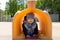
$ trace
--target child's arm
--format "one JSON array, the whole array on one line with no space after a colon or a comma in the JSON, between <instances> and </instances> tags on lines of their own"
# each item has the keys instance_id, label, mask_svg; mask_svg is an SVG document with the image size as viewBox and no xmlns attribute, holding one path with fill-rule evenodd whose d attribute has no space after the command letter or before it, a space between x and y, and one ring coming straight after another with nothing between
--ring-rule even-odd
<instances>
[{"instance_id":1,"label":"child's arm","mask_svg":"<svg viewBox=\"0 0 60 40\"><path fill-rule=\"evenodd\" d=\"M25 27L28 31L29 30L31 29L26 26L28 25L25 25Z\"/></svg>"},{"instance_id":2,"label":"child's arm","mask_svg":"<svg viewBox=\"0 0 60 40\"><path fill-rule=\"evenodd\" d=\"M36 28L37 24L33 26L32 29L34 30Z\"/></svg>"}]
</instances>

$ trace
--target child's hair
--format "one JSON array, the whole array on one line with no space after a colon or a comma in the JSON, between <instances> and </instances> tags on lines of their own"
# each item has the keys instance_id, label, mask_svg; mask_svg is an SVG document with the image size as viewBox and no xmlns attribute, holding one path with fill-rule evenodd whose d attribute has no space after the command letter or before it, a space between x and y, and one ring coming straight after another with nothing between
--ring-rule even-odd
<instances>
[{"instance_id":1,"label":"child's hair","mask_svg":"<svg viewBox=\"0 0 60 40\"><path fill-rule=\"evenodd\" d=\"M23 24L24 23L26 23L27 17L28 16L24 16Z\"/></svg>"},{"instance_id":2,"label":"child's hair","mask_svg":"<svg viewBox=\"0 0 60 40\"><path fill-rule=\"evenodd\" d=\"M33 18L34 20L34 13L33 12L29 12L26 16L28 17L26 18Z\"/></svg>"},{"instance_id":3,"label":"child's hair","mask_svg":"<svg viewBox=\"0 0 60 40\"><path fill-rule=\"evenodd\" d=\"M30 12L26 15L33 15L34 17L34 13L32 12Z\"/></svg>"},{"instance_id":4,"label":"child's hair","mask_svg":"<svg viewBox=\"0 0 60 40\"><path fill-rule=\"evenodd\" d=\"M27 16L25 16L24 19L26 22L27 18L26 20Z\"/></svg>"}]
</instances>

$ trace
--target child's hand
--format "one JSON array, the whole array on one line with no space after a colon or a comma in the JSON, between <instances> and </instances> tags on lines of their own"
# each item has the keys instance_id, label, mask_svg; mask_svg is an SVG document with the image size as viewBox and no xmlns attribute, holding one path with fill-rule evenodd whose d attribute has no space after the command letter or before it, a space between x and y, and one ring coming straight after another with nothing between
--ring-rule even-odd
<instances>
[{"instance_id":1,"label":"child's hand","mask_svg":"<svg viewBox=\"0 0 60 40\"><path fill-rule=\"evenodd\" d=\"M37 36L35 33L33 36Z\"/></svg>"},{"instance_id":2,"label":"child's hand","mask_svg":"<svg viewBox=\"0 0 60 40\"><path fill-rule=\"evenodd\" d=\"M26 37L30 37L28 34Z\"/></svg>"}]
</instances>

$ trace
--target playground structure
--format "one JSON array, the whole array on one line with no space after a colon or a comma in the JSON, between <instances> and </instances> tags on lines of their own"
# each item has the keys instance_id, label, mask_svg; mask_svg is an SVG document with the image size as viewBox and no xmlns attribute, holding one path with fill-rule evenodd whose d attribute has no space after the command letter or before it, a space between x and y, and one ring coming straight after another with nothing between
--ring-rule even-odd
<instances>
[{"instance_id":1,"label":"playground structure","mask_svg":"<svg viewBox=\"0 0 60 40\"><path fill-rule=\"evenodd\" d=\"M12 35L13 39L15 39L20 36L22 36L24 38L24 35L22 35L23 33L22 23L23 21L24 16L30 12L33 12L36 16L39 21L40 26L39 35L38 33L39 37L46 37L48 39L46 40L51 40L52 38L52 24L51 19L48 13L46 13L39 9L35 8L36 1L34 0L27 0L28 2L27 1L28 8L20 12L16 12L18 13L14 16L12 24Z\"/></svg>"}]
</instances>

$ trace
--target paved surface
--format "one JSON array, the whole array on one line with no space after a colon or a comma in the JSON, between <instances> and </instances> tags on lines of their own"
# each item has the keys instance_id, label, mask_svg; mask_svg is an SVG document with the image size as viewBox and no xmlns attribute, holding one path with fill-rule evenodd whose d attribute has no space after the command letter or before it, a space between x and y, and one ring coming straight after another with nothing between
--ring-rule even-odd
<instances>
[{"instance_id":1,"label":"paved surface","mask_svg":"<svg viewBox=\"0 0 60 40\"><path fill-rule=\"evenodd\" d=\"M10 22L0 22L0 40L12 40L12 23ZM52 35L53 40L60 40L60 23L52 23L52 30L53 28L52 33L53 37Z\"/></svg>"}]
</instances>

